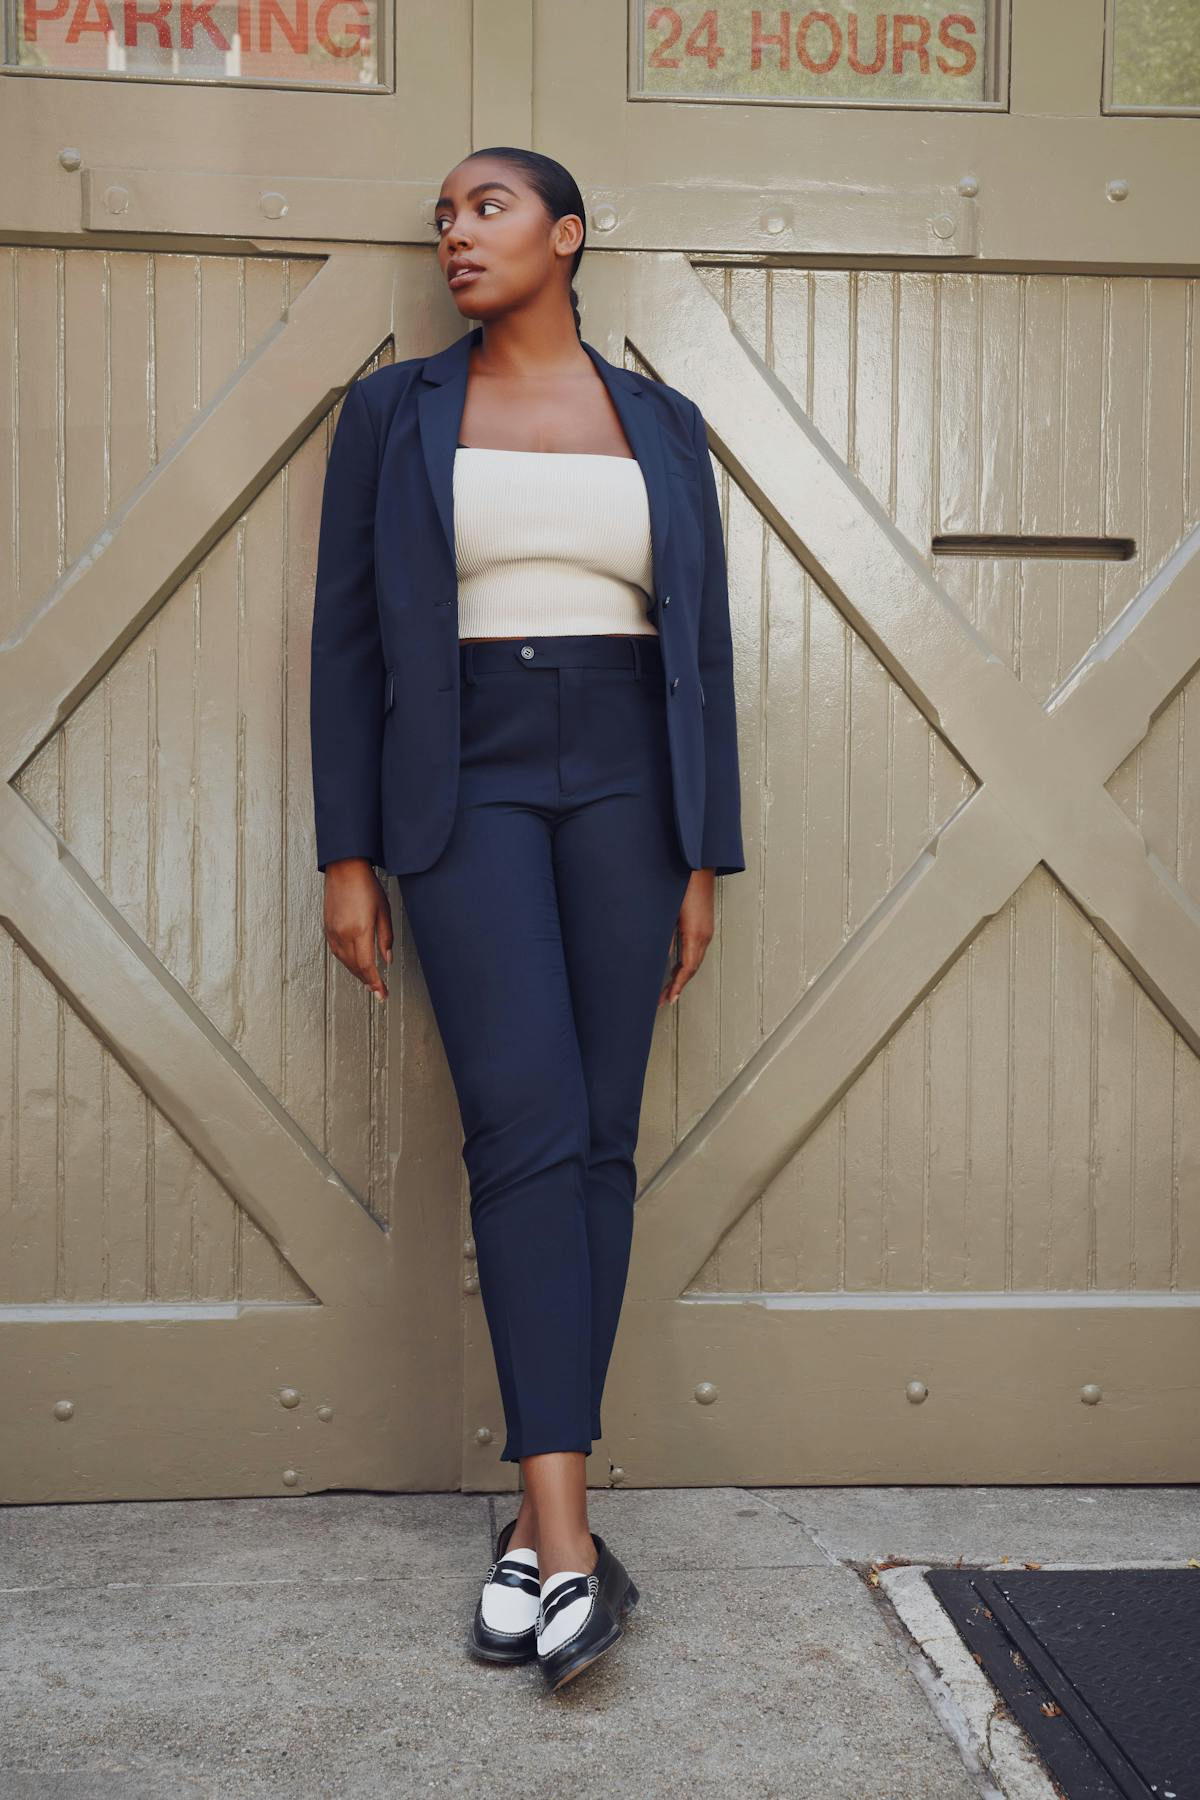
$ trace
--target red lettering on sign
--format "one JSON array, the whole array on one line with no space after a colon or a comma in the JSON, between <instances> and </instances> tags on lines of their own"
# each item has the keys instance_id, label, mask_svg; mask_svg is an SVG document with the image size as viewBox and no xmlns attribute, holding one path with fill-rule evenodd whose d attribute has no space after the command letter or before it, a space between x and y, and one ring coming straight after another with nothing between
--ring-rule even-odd
<instances>
[{"instance_id":1,"label":"red lettering on sign","mask_svg":"<svg viewBox=\"0 0 1200 1800\"><path fill-rule=\"evenodd\" d=\"M66 16L69 0L51 0L51 4L39 5L36 0L24 0L22 12L22 29L24 41L32 43L37 41L39 23L43 21L48 23L62 19Z\"/></svg>"},{"instance_id":2,"label":"red lettering on sign","mask_svg":"<svg viewBox=\"0 0 1200 1800\"><path fill-rule=\"evenodd\" d=\"M797 29L796 49L799 61L810 73L819 74L828 73L837 63L841 57L842 35L840 27L832 14L821 11L814 11L805 15ZM830 51L824 62L817 62L810 56L807 45L808 31L813 24L824 24L830 35Z\"/></svg>"},{"instance_id":3,"label":"red lettering on sign","mask_svg":"<svg viewBox=\"0 0 1200 1800\"><path fill-rule=\"evenodd\" d=\"M794 46L797 61L807 73L818 76L830 73L844 60L857 76L880 76L890 59L889 75L930 77L934 64L941 75L963 76L973 73L979 59L975 45L955 31L976 35L979 25L968 15L950 12L937 20L937 43L962 59L954 63L941 54L931 58L932 20L920 15L875 12L873 61L863 61L860 44L866 33L864 16L855 11L846 12L844 26L832 11L816 9L804 13L796 28ZM787 10L771 16L778 29L764 29L764 12L751 9L748 51L749 72L758 72L766 65L785 73L792 68L792 14ZM680 69L682 58L668 54L683 39L684 19L676 7L657 6L646 18L648 32L662 26L668 33L649 46L648 68ZM688 56L702 57L711 71L728 52L719 44L718 9L707 9L683 44Z\"/></svg>"},{"instance_id":4,"label":"red lettering on sign","mask_svg":"<svg viewBox=\"0 0 1200 1800\"><path fill-rule=\"evenodd\" d=\"M961 52L964 59L962 66L951 66L941 55L937 59L938 68L944 75L961 76L970 74L976 66L977 53L974 45L952 36L949 30L950 25L960 25L964 31L974 33L977 28L975 22L969 16L958 14L944 16L939 27L939 39L947 48Z\"/></svg>"},{"instance_id":5,"label":"red lettering on sign","mask_svg":"<svg viewBox=\"0 0 1200 1800\"><path fill-rule=\"evenodd\" d=\"M751 70L759 70L762 65L762 49L764 45L777 45L779 49L779 68L785 72L790 69L790 14L786 12L780 13L780 31L771 35L762 31L762 13L755 9L751 14Z\"/></svg>"},{"instance_id":6,"label":"red lettering on sign","mask_svg":"<svg viewBox=\"0 0 1200 1800\"><path fill-rule=\"evenodd\" d=\"M138 26L145 24L155 27L160 48L168 51L173 47L171 33L167 21L167 16L171 9L170 0L152 0L143 9L138 0L126 0L123 7L124 23L124 43L128 48L136 45L138 38Z\"/></svg>"},{"instance_id":7,"label":"red lettering on sign","mask_svg":"<svg viewBox=\"0 0 1200 1800\"><path fill-rule=\"evenodd\" d=\"M668 7L658 7L647 18L647 28L652 29L664 22L670 27L670 35L655 45L649 59L649 66L654 67L677 68L681 65L678 57L667 57L664 53L678 41L682 31L682 21L677 11Z\"/></svg>"},{"instance_id":8,"label":"red lettering on sign","mask_svg":"<svg viewBox=\"0 0 1200 1800\"><path fill-rule=\"evenodd\" d=\"M114 16L106 0L21 0L21 29L26 43L49 39L74 45L90 34L114 38L133 49L146 38L146 27L162 49L193 50L199 34L225 55L233 47L213 13L220 0L122 0ZM265 53L280 52L284 45L296 56L308 57L316 45L331 57L344 58L369 54L371 39L371 14L366 0L321 0L310 26L310 0L237 0L237 30L243 45ZM41 29L65 21L65 30L54 34Z\"/></svg>"},{"instance_id":9,"label":"red lettering on sign","mask_svg":"<svg viewBox=\"0 0 1200 1800\"><path fill-rule=\"evenodd\" d=\"M345 57L366 52L370 41L370 18L368 9L363 0L322 0L316 18L316 39L323 49L332 56ZM344 38L339 43L330 34L329 23L334 11L344 5L357 15L359 23L349 22L344 24Z\"/></svg>"},{"instance_id":10,"label":"red lettering on sign","mask_svg":"<svg viewBox=\"0 0 1200 1800\"><path fill-rule=\"evenodd\" d=\"M65 35L65 41L69 44L77 43L85 32L95 32L107 36L110 32L115 34L115 28L109 11L103 0L78 0ZM97 18L88 18L89 6L94 4Z\"/></svg>"},{"instance_id":11,"label":"red lettering on sign","mask_svg":"<svg viewBox=\"0 0 1200 1800\"><path fill-rule=\"evenodd\" d=\"M259 26L258 48L266 54L278 48L274 35L274 27L278 28L296 54L308 54L309 40L306 0L297 0L297 16L293 21L278 0L260 0L258 20Z\"/></svg>"},{"instance_id":12,"label":"red lettering on sign","mask_svg":"<svg viewBox=\"0 0 1200 1800\"><path fill-rule=\"evenodd\" d=\"M224 52L230 51L232 46L221 30L216 21L209 16L217 0L182 0L180 15L180 39L182 49L194 48L196 24L200 25L216 47Z\"/></svg>"},{"instance_id":13,"label":"red lettering on sign","mask_svg":"<svg viewBox=\"0 0 1200 1800\"><path fill-rule=\"evenodd\" d=\"M927 76L930 67L927 46L930 34L930 21L922 16L897 14L893 18L893 43L892 72L900 76L904 73L903 60L906 55L913 54L918 56L920 73ZM917 42L907 42L904 33L907 26L915 27L917 31Z\"/></svg>"},{"instance_id":14,"label":"red lettering on sign","mask_svg":"<svg viewBox=\"0 0 1200 1800\"><path fill-rule=\"evenodd\" d=\"M883 67L887 51L887 15L878 13L875 20L876 39L874 63L869 64L863 63L860 58L859 43L859 22L857 14L849 14L848 19L848 61L852 70L859 75L877 75Z\"/></svg>"}]
</instances>

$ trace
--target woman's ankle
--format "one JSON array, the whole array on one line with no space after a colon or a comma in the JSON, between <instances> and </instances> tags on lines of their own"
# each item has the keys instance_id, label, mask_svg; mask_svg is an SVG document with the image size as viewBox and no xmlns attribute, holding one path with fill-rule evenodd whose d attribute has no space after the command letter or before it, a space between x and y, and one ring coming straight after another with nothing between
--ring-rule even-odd
<instances>
[{"instance_id":1,"label":"woman's ankle","mask_svg":"<svg viewBox=\"0 0 1200 1800\"><path fill-rule=\"evenodd\" d=\"M524 1511L524 1518L521 1512L518 1513L509 1542L509 1549L528 1548L538 1552L538 1536L535 1515L530 1511Z\"/></svg>"},{"instance_id":2,"label":"woman's ankle","mask_svg":"<svg viewBox=\"0 0 1200 1800\"><path fill-rule=\"evenodd\" d=\"M591 1573L596 1565L599 1556L590 1533L585 1540L576 1540L569 1538L547 1539L544 1549L539 1548L539 1579L543 1584L553 1575L567 1570Z\"/></svg>"}]
</instances>

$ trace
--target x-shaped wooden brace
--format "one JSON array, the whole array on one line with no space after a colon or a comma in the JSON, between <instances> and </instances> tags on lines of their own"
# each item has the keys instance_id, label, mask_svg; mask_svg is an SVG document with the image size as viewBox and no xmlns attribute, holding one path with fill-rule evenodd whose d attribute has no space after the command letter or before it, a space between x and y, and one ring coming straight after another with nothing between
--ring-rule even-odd
<instances>
[{"instance_id":1,"label":"x-shaped wooden brace","mask_svg":"<svg viewBox=\"0 0 1200 1800\"><path fill-rule=\"evenodd\" d=\"M0 920L324 1303L392 1306L395 1276L385 1235L329 1163L122 916L54 831L10 784L22 766L100 680L137 633L278 470L392 330L397 266L389 256L345 254L331 258L281 321L103 528L18 635L1 648Z\"/></svg>"},{"instance_id":2,"label":"x-shaped wooden brace","mask_svg":"<svg viewBox=\"0 0 1200 1800\"><path fill-rule=\"evenodd\" d=\"M628 284L628 336L654 373L696 399L730 474L981 783L679 1145L640 1197L630 1297L679 1296L720 1239L764 1189L988 918L1002 907L1040 861L1046 864L1194 1051L1200 1049L1200 909L1155 857L1104 785L1200 660L1200 529L1191 532L1043 707L978 633L868 488L829 444L709 293L684 256L638 257Z\"/></svg>"}]
</instances>

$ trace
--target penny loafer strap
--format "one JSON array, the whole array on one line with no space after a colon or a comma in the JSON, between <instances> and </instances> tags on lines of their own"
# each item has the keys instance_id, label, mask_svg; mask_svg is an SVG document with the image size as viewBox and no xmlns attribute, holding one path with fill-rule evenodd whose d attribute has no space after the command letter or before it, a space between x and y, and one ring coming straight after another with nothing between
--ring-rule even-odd
<instances>
[{"instance_id":1,"label":"penny loafer strap","mask_svg":"<svg viewBox=\"0 0 1200 1800\"><path fill-rule=\"evenodd\" d=\"M502 1559L494 1565L488 1580L496 1584L519 1588L534 1596L540 1597L540 1583L537 1576L528 1566L514 1560Z\"/></svg>"},{"instance_id":2,"label":"penny loafer strap","mask_svg":"<svg viewBox=\"0 0 1200 1800\"><path fill-rule=\"evenodd\" d=\"M560 1610L577 1598L589 1596L593 1591L593 1576L581 1574L559 1584L542 1604L538 1626L539 1632L544 1632L546 1627Z\"/></svg>"}]
</instances>

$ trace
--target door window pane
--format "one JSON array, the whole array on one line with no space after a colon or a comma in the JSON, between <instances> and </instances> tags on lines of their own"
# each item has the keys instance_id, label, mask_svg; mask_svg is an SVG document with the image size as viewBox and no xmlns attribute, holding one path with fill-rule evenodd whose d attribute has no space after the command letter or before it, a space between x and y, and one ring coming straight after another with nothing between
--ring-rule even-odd
<instances>
[{"instance_id":1,"label":"door window pane","mask_svg":"<svg viewBox=\"0 0 1200 1800\"><path fill-rule=\"evenodd\" d=\"M383 52L388 0L4 0L4 64L20 70L106 77L185 81L243 82L276 86L306 85L345 89L377 89L385 85Z\"/></svg>"},{"instance_id":2,"label":"door window pane","mask_svg":"<svg viewBox=\"0 0 1200 1800\"><path fill-rule=\"evenodd\" d=\"M712 6L686 1L662 6L654 0L631 0L630 98L925 108L999 109L1006 105L1008 8L1001 0L913 0L894 8L848 4L835 0L819 8L773 6L760 0L722 0Z\"/></svg>"},{"instance_id":3,"label":"door window pane","mask_svg":"<svg viewBox=\"0 0 1200 1800\"><path fill-rule=\"evenodd\" d=\"M1200 0L1108 0L1105 70L1105 111L1169 111L1200 112Z\"/></svg>"}]
</instances>

